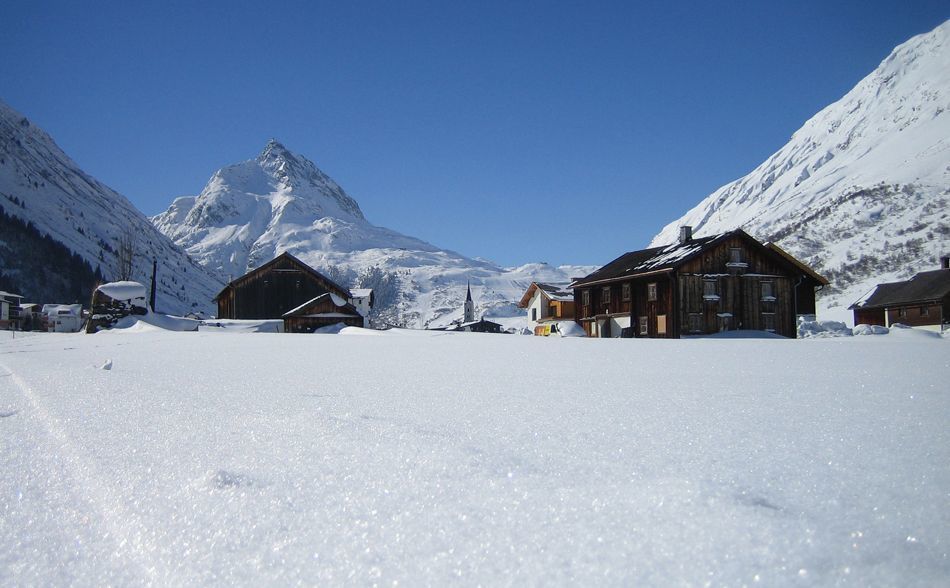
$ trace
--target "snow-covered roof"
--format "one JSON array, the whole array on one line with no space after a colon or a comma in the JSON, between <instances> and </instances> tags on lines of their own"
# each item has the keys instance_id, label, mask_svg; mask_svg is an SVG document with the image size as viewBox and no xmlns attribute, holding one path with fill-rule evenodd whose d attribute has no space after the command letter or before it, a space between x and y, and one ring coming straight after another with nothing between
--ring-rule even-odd
<instances>
[{"instance_id":1,"label":"snow-covered roof","mask_svg":"<svg viewBox=\"0 0 950 588\"><path fill-rule=\"evenodd\" d=\"M945 269L918 273L909 280L904 281L878 284L849 307L850 309L861 308L879 308L890 306L904 305L939 300L950 295L950 270Z\"/></svg>"},{"instance_id":2,"label":"snow-covered roof","mask_svg":"<svg viewBox=\"0 0 950 588\"><path fill-rule=\"evenodd\" d=\"M565 286L536 282L531 283L519 302L519 307L523 308L527 307L536 292L540 292L549 299L560 302L573 301L573 292Z\"/></svg>"},{"instance_id":3,"label":"snow-covered roof","mask_svg":"<svg viewBox=\"0 0 950 588\"><path fill-rule=\"evenodd\" d=\"M140 283L132 281L118 281L100 285L96 290L115 300L125 301L126 300L140 299L144 300L146 297L146 289L144 285Z\"/></svg>"},{"instance_id":4,"label":"snow-covered roof","mask_svg":"<svg viewBox=\"0 0 950 588\"><path fill-rule=\"evenodd\" d=\"M82 304L45 304L42 309L42 313L48 315L58 315L67 314L75 316L81 316L82 308Z\"/></svg>"},{"instance_id":5,"label":"snow-covered roof","mask_svg":"<svg viewBox=\"0 0 950 588\"><path fill-rule=\"evenodd\" d=\"M8 300L8 301L13 298L21 299L24 297L23 296L3 291L0 291L0 298L3 298Z\"/></svg>"},{"instance_id":6,"label":"snow-covered roof","mask_svg":"<svg viewBox=\"0 0 950 588\"><path fill-rule=\"evenodd\" d=\"M373 290L369 288L358 288L356 289L350 289L351 294L353 298L364 298L368 297L372 295Z\"/></svg>"},{"instance_id":7,"label":"snow-covered roof","mask_svg":"<svg viewBox=\"0 0 950 588\"><path fill-rule=\"evenodd\" d=\"M333 305L339 308L353 308L348 302L335 294L331 292L327 292L311 299L283 314L282 316L287 317L300 312L307 307L317 302L326 297L329 297ZM304 315L307 316L316 316L314 315Z\"/></svg>"},{"instance_id":8,"label":"snow-covered roof","mask_svg":"<svg viewBox=\"0 0 950 588\"><path fill-rule=\"evenodd\" d=\"M357 314L353 314L334 312L328 312L324 313L316 313L312 314L300 315L301 317L308 318L362 318Z\"/></svg>"}]
</instances>

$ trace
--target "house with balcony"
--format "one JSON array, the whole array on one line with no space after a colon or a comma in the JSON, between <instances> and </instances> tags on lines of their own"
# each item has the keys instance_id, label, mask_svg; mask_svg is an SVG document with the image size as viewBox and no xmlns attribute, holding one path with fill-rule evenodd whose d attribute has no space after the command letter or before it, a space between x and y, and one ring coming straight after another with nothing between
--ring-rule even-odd
<instances>
[{"instance_id":1,"label":"house with balcony","mask_svg":"<svg viewBox=\"0 0 950 588\"><path fill-rule=\"evenodd\" d=\"M798 316L815 316L815 292L828 284L827 280L776 245L761 243L741 230L703 237L693 237L691 227L682 227L678 241L669 245L625 253L589 275L572 282L576 320L592 337L629 337L674 338L735 330L760 330L795 338Z\"/></svg>"}]
</instances>

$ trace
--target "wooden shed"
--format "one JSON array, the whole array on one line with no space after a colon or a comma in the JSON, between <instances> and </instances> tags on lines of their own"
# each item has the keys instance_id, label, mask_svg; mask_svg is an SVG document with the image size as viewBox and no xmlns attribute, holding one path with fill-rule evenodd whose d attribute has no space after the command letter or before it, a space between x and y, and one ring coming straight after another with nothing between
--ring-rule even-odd
<instances>
[{"instance_id":1,"label":"wooden shed","mask_svg":"<svg viewBox=\"0 0 950 588\"><path fill-rule=\"evenodd\" d=\"M318 296L285 313L283 317L284 321L284 332L291 333L312 333L318 329L337 324L342 323L348 326L363 327L363 317L355 307L344 299L333 293L326 293Z\"/></svg>"},{"instance_id":2,"label":"wooden shed","mask_svg":"<svg viewBox=\"0 0 950 588\"><path fill-rule=\"evenodd\" d=\"M350 296L349 291L307 265L286 251L270 261L227 284L215 298L218 308L217 318L232 319L281 319L287 313L324 294L331 293L346 301Z\"/></svg>"}]
</instances>

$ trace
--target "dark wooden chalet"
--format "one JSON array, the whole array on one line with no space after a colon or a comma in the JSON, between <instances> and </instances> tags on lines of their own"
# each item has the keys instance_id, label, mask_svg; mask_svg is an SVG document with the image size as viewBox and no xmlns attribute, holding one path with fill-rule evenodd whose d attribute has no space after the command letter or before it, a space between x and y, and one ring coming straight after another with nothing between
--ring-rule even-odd
<instances>
[{"instance_id":1,"label":"dark wooden chalet","mask_svg":"<svg viewBox=\"0 0 950 588\"><path fill-rule=\"evenodd\" d=\"M284 331L288 333L311 333L320 328L342 323L348 326L364 327L364 319L355 306L333 293L325 293L310 300L284 314Z\"/></svg>"},{"instance_id":2,"label":"dark wooden chalet","mask_svg":"<svg viewBox=\"0 0 950 588\"><path fill-rule=\"evenodd\" d=\"M270 261L229 283L215 298L218 308L218 318L233 319L280 319L288 312L323 294L331 293L346 301L350 295L348 291L290 254L285 252Z\"/></svg>"},{"instance_id":3,"label":"dark wooden chalet","mask_svg":"<svg viewBox=\"0 0 950 588\"><path fill-rule=\"evenodd\" d=\"M938 270L919 273L909 280L905 281L879 284L870 292L849 307L853 312L855 325L862 324L889 326L896 323L939 330L945 329L950 323L950 258L945 257L940 259L942 267Z\"/></svg>"},{"instance_id":4,"label":"dark wooden chalet","mask_svg":"<svg viewBox=\"0 0 950 588\"><path fill-rule=\"evenodd\" d=\"M796 316L816 314L815 292L829 282L776 245L759 243L742 229L707 237L692 238L690 227L682 227L679 241L671 245L626 253L593 273L573 283L576 317L589 336L672 338L741 329L770 331L788 337L796 337Z\"/></svg>"}]
</instances>

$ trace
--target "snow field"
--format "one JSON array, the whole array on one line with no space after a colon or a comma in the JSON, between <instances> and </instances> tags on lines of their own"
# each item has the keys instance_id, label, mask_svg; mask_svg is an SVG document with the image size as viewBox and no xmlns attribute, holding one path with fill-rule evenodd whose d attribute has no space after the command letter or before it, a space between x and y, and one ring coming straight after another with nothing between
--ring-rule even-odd
<instances>
[{"instance_id":1,"label":"snow field","mask_svg":"<svg viewBox=\"0 0 950 588\"><path fill-rule=\"evenodd\" d=\"M884 336L805 340L596 340L399 332L369 336L265 334L173 333L150 328L85 335L0 336L0 584L405 584L764 585L935 585L950 578L950 446L947 429L950 349L945 338Z\"/></svg>"}]
</instances>

